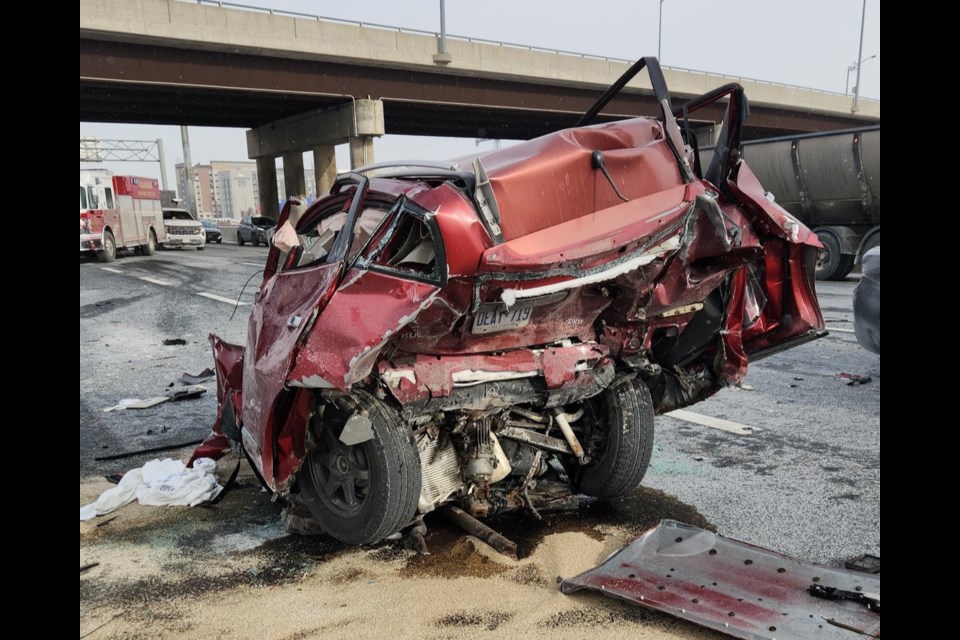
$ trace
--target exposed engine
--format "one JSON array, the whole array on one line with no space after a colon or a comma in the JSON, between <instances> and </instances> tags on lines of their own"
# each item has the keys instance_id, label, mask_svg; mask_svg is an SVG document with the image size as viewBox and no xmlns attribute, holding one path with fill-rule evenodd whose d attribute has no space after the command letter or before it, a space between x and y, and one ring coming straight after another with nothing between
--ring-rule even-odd
<instances>
[{"instance_id":1,"label":"exposed engine","mask_svg":"<svg viewBox=\"0 0 960 640\"><path fill-rule=\"evenodd\" d=\"M572 415L557 410L556 414L540 413L527 408L513 407L489 412L457 412L439 413L426 425L418 429L416 439L421 462L422 482L418 510L422 515L450 501L457 502L474 516L484 517L524 507L536 512L570 508L574 503L567 468L589 457L575 455L574 450L583 450L571 424L583 415L583 409Z\"/></svg>"}]
</instances>

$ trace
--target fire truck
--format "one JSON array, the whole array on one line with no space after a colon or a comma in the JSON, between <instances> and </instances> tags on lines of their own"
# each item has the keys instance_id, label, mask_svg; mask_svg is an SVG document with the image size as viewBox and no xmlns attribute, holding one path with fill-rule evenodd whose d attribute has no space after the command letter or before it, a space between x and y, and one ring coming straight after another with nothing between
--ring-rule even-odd
<instances>
[{"instance_id":1,"label":"fire truck","mask_svg":"<svg viewBox=\"0 0 960 640\"><path fill-rule=\"evenodd\" d=\"M116 257L118 248L132 249L143 255L153 255L159 244L166 240L161 209L161 195L158 181L154 179L129 176L116 176L105 170L80 171L80 253L95 256L100 262L112 262Z\"/></svg>"}]
</instances>

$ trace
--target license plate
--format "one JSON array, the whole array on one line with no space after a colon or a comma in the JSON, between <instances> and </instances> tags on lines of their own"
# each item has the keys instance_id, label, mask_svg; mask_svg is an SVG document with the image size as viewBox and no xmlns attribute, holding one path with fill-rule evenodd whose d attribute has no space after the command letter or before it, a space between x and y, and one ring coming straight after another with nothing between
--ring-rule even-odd
<instances>
[{"instance_id":1,"label":"license plate","mask_svg":"<svg viewBox=\"0 0 960 640\"><path fill-rule=\"evenodd\" d=\"M503 305L494 304L492 305L483 305L474 318L472 333L481 334L497 332L526 326L530 322L533 306L514 306L508 309Z\"/></svg>"}]
</instances>

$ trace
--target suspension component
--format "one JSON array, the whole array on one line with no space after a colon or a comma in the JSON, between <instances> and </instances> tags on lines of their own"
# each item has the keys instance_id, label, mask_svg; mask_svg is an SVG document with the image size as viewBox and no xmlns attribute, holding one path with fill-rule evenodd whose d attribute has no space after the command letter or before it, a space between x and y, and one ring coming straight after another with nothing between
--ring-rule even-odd
<instances>
[{"instance_id":1,"label":"suspension component","mask_svg":"<svg viewBox=\"0 0 960 640\"><path fill-rule=\"evenodd\" d=\"M584 465L589 464L590 458L586 454L581 444L574 433L570 423L580 418L583 413L582 409L575 414L566 414L559 408L555 408L553 411L555 421L578 461L580 465Z\"/></svg>"}]
</instances>

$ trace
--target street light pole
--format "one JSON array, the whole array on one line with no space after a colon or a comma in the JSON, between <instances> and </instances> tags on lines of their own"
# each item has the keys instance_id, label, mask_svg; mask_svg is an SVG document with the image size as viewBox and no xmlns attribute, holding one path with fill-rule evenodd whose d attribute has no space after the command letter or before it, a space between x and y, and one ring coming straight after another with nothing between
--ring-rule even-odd
<instances>
[{"instance_id":1,"label":"street light pole","mask_svg":"<svg viewBox=\"0 0 960 640\"><path fill-rule=\"evenodd\" d=\"M863 0L861 21L861 25L859 47L857 59L858 61L857 66L856 85L854 88L854 94L853 103L851 108L851 112L854 113L858 111L858 105L860 88L862 60L863 58L863 45L865 22L865 16L867 0Z\"/></svg>"},{"instance_id":2,"label":"street light pole","mask_svg":"<svg viewBox=\"0 0 960 640\"><path fill-rule=\"evenodd\" d=\"M661 58L662 29L662 11L664 0L659 0L659 13L658 36L658 60L662 59Z\"/></svg>"},{"instance_id":3,"label":"street light pole","mask_svg":"<svg viewBox=\"0 0 960 640\"><path fill-rule=\"evenodd\" d=\"M864 62L872 59L877 57L877 53L872 55L864 58L858 62L852 62L848 67L847 71L846 82L845 95L849 95L849 87L850 73L858 68Z\"/></svg>"}]
</instances>

